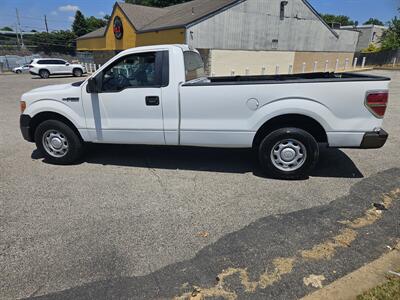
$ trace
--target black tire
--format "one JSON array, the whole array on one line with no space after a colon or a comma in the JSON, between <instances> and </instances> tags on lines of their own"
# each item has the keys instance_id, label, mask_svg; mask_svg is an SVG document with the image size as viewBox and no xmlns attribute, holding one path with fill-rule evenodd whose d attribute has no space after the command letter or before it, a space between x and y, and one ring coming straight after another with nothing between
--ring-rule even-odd
<instances>
[{"instance_id":1,"label":"black tire","mask_svg":"<svg viewBox=\"0 0 400 300\"><path fill-rule=\"evenodd\" d=\"M83 71L81 69L77 68L73 70L73 76L76 77L81 77L83 75Z\"/></svg>"},{"instance_id":2,"label":"black tire","mask_svg":"<svg viewBox=\"0 0 400 300\"><path fill-rule=\"evenodd\" d=\"M16 70L16 74L21 74L23 72L20 70Z\"/></svg>"},{"instance_id":3,"label":"black tire","mask_svg":"<svg viewBox=\"0 0 400 300\"><path fill-rule=\"evenodd\" d=\"M260 143L258 151L260 163L264 172L269 176L280 179L301 179L306 178L318 161L319 155L319 149L318 144L313 136L304 130L297 128L282 128L269 133ZM284 149L286 149L286 154L290 157L285 157ZM292 155L294 155L293 160L290 161ZM284 158L290 159L287 162Z\"/></svg>"},{"instance_id":4,"label":"black tire","mask_svg":"<svg viewBox=\"0 0 400 300\"><path fill-rule=\"evenodd\" d=\"M80 158L83 153L83 149L84 145L79 135L69 126L62 122L57 120L47 120L38 125L35 131L35 136L34 134L35 142L37 147L44 156L47 161L54 164L66 165L71 164L75 162ZM49 131L53 131L59 133L68 146L68 149L64 155L60 157L55 157L56 153L50 154L51 151L45 149L53 148L45 145L44 137Z\"/></svg>"},{"instance_id":5,"label":"black tire","mask_svg":"<svg viewBox=\"0 0 400 300\"><path fill-rule=\"evenodd\" d=\"M44 79L45 79L49 78L50 74L51 73L47 70L44 69L39 71L39 76Z\"/></svg>"}]
</instances>

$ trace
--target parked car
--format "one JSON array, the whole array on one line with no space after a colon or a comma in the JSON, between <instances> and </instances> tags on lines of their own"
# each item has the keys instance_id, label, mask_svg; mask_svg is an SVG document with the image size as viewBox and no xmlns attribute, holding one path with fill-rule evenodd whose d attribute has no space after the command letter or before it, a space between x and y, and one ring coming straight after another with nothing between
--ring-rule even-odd
<instances>
[{"instance_id":1,"label":"parked car","mask_svg":"<svg viewBox=\"0 0 400 300\"><path fill-rule=\"evenodd\" d=\"M41 58L39 59L35 59L30 63L29 68L29 72L33 75L37 75L45 79L49 78L50 75L72 75L76 77L80 77L87 72L86 68L80 64L71 64L66 61L61 59L45 58Z\"/></svg>"},{"instance_id":2,"label":"parked car","mask_svg":"<svg viewBox=\"0 0 400 300\"><path fill-rule=\"evenodd\" d=\"M12 71L17 74L26 73L30 72L29 71L29 65L27 64L25 65L24 65L17 67L13 68Z\"/></svg>"},{"instance_id":3,"label":"parked car","mask_svg":"<svg viewBox=\"0 0 400 300\"><path fill-rule=\"evenodd\" d=\"M22 96L20 124L23 137L28 141L34 142L48 161L58 164L71 164L81 156L85 142L98 143L166 145L239 148L253 148L257 150L260 164L267 173L275 177L291 179L305 176L317 162L319 155L318 143L324 143L333 148L381 148L385 143L389 135L381 128L388 100L389 78L369 75L346 73L340 74L322 73L264 76L206 77L200 53L184 45L160 45L130 49L118 54L85 81L70 84L47 86L30 91Z\"/></svg>"}]
</instances>

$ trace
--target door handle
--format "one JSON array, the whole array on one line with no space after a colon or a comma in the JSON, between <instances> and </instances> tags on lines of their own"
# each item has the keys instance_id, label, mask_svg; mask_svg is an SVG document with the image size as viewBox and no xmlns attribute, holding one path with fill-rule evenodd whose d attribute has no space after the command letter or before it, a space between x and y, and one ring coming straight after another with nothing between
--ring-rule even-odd
<instances>
[{"instance_id":1,"label":"door handle","mask_svg":"<svg viewBox=\"0 0 400 300\"><path fill-rule=\"evenodd\" d=\"M159 97L157 96L146 96L146 105L149 106L158 106L160 103Z\"/></svg>"}]
</instances>

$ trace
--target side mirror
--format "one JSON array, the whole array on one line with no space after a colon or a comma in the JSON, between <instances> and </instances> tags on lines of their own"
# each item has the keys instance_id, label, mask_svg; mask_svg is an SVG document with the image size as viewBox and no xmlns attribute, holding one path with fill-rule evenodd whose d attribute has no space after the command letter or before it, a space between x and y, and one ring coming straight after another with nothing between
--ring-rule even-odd
<instances>
[{"instance_id":1,"label":"side mirror","mask_svg":"<svg viewBox=\"0 0 400 300\"><path fill-rule=\"evenodd\" d=\"M100 93L101 91L101 76L95 76L97 77L93 77L89 78L88 83L86 89L88 93Z\"/></svg>"},{"instance_id":2,"label":"side mirror","mask_svg":"<svg viewBox=\"0 0 400 300\"><path fill-rule=\"evenodd\" d=\"M64 65L69 66L70 64L68 62Z\"/></svg>"}]
</instances>

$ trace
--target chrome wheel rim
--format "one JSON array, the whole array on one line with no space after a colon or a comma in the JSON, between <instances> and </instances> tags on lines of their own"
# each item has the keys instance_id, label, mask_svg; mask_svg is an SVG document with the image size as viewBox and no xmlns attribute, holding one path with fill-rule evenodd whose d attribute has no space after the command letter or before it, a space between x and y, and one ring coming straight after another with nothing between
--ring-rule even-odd
<instances>
[{"instance_id":1,"label":"chrome wheel rim","mask_svg":"<svg viewBox=\"0 0 400 300\"><path fill-rule=\"evenodd\" d=\"M44 148L47 153L53 157L58 158L64 157L68 152L69 148L69 144L67 139L63 133L57 130L52 129L45 132L42 139L42 143Z\"/></svg>"},{"instance_id":2,"label":"chrome wheel rim","mask_svg":"<svg viewBox=\"0 0 400 300\"><path fill-rule=\"evenodd\" d=\"M303 166L307 158L307 153L306 148L300 141L293 139L286 139L280 141L275 144L271 151L271 160L274 166L280 170L287 172L291 172L297 170Z\"/></svg>"}]
</instances>

